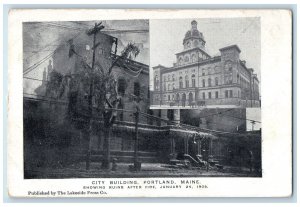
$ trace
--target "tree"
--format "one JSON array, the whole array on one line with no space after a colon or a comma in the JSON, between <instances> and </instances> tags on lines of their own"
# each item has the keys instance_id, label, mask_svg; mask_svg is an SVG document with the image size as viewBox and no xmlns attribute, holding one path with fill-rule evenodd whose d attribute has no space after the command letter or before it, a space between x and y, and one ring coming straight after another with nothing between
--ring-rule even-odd
<instances>
[{"instance_id":1,"label":"tree","mask_svg":"<svg viewBox=\"0 0 300 207\"><path fill-rule=\"evenodd\" d=\"M99 64L99 70L95 70L92 78L94 79L95 89L93 96L95 97L97 108L98 111L102 112L104 124L104 135L105 139L104 144L104 158L102 164L102 168L108 169L110 161L110 140L111 128L116 118L117 114L118 105L121 103L121 96L118 94L117 83L112 73L113 67L120 61L126 64L126 59L131 59L139 54L139 48L130 42L121 53L121 55L116 57L108 71L105 71Z\"/></svg>"}]
</instances>

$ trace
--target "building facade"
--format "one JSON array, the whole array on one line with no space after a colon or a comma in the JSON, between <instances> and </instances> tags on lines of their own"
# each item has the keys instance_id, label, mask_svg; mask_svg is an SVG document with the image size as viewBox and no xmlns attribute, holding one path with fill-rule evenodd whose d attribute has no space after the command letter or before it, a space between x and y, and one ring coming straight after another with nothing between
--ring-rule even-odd
<instances>
[{"instance_id":1,"label":"building facade","mask_svg":"<svg viewBox=\"0 0 300 207\"><path fill-rule=\"evenodd\" d=\"M219 49L221 55L213 57L207 53L205 48L206 42L202 33L197 30L197 23L195 20L191 22L191 29L187 31L183 40L183 51L176 54L176 63L171 67L167 67L160 65L153 67L154 86L151 106L175 106L190 107L210 105L224 105L246 107L260 107L259 81L253 69L246 66L246 61L240 60L240 56L241 50L237 45L233 45Z\"/></svg>"}]
</instances>

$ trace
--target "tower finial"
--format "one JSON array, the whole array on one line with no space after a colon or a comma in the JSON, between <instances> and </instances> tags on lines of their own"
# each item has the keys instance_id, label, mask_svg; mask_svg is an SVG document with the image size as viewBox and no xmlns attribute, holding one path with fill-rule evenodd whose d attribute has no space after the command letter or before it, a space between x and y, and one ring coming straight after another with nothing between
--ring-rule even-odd
<instances>
[{"instance_id":1,"label":"tower finial","mask_svg":"<svg viewBox=\"0 0 300 207\"><path fill-rule=\"evenodd\" d=\"M193 20L191 23L192 29L197 29L197 21Z\"/></svg>"}]
</instances>

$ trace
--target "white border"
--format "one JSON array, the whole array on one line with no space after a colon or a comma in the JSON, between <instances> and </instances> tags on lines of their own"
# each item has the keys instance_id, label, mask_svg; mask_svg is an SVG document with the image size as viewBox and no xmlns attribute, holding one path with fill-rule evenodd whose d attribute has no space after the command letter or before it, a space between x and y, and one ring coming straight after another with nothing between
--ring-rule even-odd
<instances>
[{"instance_id":1,"label":"white border","mask_svg":"<svg viewBox=\"0 0 300 207\"><path fill-rule=\"evenodd\" d=\"M291 12L286 10L161 10L110 10L62 9L58 10L11 10L9 16L9 72L8 132L8 173L9 195L21 197L26 196L28 190L70 190L79 191L83 185L89 185L93 179L79 179L23 180L23 110L22 61L22 21L72 21L77 20L86 21L90 20L129 19L158 19L181 18L204 18L261 17L261 55L261 81L262 111L262 150L263 178L198 178L203 184L207 184L210 188L199 190L169 190L141 191L135 190L111 191L107 197L236 197L283 197L290 196L292 187L291 142L291 63Z\"/></svg>"}]
</instances>

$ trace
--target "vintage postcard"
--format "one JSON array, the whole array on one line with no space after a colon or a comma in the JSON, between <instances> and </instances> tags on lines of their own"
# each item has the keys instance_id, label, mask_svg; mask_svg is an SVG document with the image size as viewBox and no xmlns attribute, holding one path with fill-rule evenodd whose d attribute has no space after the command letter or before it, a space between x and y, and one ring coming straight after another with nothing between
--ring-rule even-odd
<instances>
[{"instance_id":1,"label":"vintage postcard","mask_svg":"<svg viewBox=\"0 0 300 207\"><path fill-rule=\"evenodd\" d=\"M9 94L8 181L9 195L15 197L286 197L292 195L291 73L292 69L291 49L291 12L286 10L78 10L11 10L9 17Z\"/></svg>"}]
</instances>

